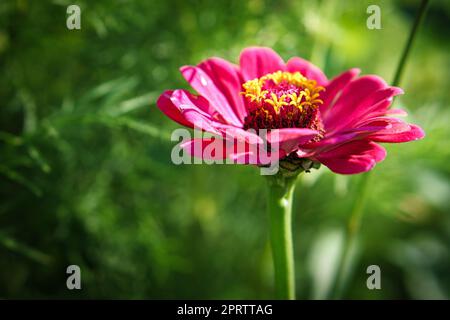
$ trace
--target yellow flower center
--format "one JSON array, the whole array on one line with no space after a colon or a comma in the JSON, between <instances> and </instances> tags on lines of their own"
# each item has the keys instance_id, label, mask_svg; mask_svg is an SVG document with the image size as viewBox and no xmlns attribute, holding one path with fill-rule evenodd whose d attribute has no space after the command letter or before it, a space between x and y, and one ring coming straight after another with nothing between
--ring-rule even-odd
<instances>
[{"instance_id":1,"label":"yellow flower center","mask_svg":"<svg viewBox=\"0 0 450 320\"><path fill-rule=\"evenodd\" d=\"M319 99L321 91L325 89L321 86L317 86L316 81L307 79L299 72L292 73L290 72L277 71L266 75L258 79L249 80L243 84L244 91L241 93L251 102L255 102L258 104L268 104L272 105L277 113L285 106L290 105L302 110L303 106L318 106L324 102Z\"/></svg>"},{"instance_id":2,"label":"yellow flower center","mask_svg":"<svg viewBox=\"0 0 450 320\"><path fill-rule=\"evenodd\" d=\"M247 106L249 113L245 120L244 125L245 129L251 128L256 129L293 128L293 127L304 128L309 128L320 131L322 128L320 113L318 108L323 102L320 98L320 92L324 90L323 86L318 86L315 80L308 79L299 72L288 72L279 71L265 75L260 78L247 81L242 85L244 90L240 93L245 97Z\"/></svg>"}]
</instances>

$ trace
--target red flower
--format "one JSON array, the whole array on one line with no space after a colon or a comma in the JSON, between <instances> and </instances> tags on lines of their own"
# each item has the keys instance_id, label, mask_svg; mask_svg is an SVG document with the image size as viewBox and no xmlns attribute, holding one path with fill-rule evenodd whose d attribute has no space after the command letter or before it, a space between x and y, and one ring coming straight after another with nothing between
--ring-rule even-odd
<instances>
[{"instance_id":1,"label":"red flower","mask_svg":"<svg viewBox=\"0 0 450 320\"><path fill-rule=\"evenodd\" d=\"M197 66L185 66L181 68L181 73L199 95L194 95L185 90L166 91L158 98L157 105L171 119L185 126L193 128L195 124L200 124L202 130L216 134L226 140L249 141L256 136L253 130L265 129L272 130L278 129L278 141L270 141L270 132L268 136L269 143L280 142L280 157L294 159L307 159L324 164L336 173L353 174L371 170L375 164L385 158L387 151L376 142L400 143L424 138L424 131L419 127L391 116L407 115L404 111L399 109L388 109L394 96L404 93L400 88L388 86L384 80L375 75L359 76L359 69L350 69L329 81L320 69L309 62L297 57L292 58L286 63L271 48L247 48L241 53L239 67L219 58L212 58L204 61ZM216 158L242 158L242 154L225 152L215 155ZM195 140L182 144L192 154ZM205 138L200 144L200 148L205 148L214 140ZM251 159L251 154L247 153L245 159Z\"/></svg>"}]
</instances>

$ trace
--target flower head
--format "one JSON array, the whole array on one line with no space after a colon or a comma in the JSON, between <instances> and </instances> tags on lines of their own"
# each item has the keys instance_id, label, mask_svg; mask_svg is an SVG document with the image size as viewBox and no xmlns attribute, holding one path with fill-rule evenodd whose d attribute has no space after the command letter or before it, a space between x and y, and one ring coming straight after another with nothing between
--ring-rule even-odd
<instances>
[{"instance_id":1,"label":"flower head","mask_svg":"<svg viewBox=\"0 0 450 320\"><path fill-rule=\"evenodd\" d=\"M246 141L260 129L278 130L278 141L281 148L280 157L294 163L304 160L310 163L322 163L336 173L351 174L368 171L385 158L387 152L377 142L395 143L416 140L424 137L424 131L419 127L405 122L392 116L406 115L405 111L398 109L388 109L394 96L404 93L400 88L388 86L382 78L373 75L359 76L359 69L350 69L329 81L320 69L309 62L297 57L292 58L286 63L272 50L268 48L253 47L245 49L241 54L239 67L218 57L201 62L198 66L185 66L181 68L181 73L199 95L194 95L185 90L165 91L158 100L157 105L170 118L185 126L194 127L194 124L201 123L202 129L220 136L224 139L236 139ZM219 157L235 159L238 155L224 151ZM191 153L195 139L183 145ZM201 142L203 148L208 147L208 139ZM252 159L249 151L246 159Z\"/></svg>"}]
</instances>

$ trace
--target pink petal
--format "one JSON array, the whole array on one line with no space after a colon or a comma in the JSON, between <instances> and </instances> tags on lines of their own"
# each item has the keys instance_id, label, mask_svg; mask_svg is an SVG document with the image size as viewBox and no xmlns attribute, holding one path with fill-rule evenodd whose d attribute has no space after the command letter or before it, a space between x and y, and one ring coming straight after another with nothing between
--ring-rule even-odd
<instances>
[{"instance_id":1,"label":"pink petal","mask_svg":"<svg viewBox=\"0 0 450 320\"><path fill-rule=\"evenodd\" d=\"M360 73L359 69L354 68L347 71L330 80L325 88L325 91L322 92L320 98L324 101L320 109L322 117L326 118L329 110L330 110L336 99L345 87Z\"/></svg>"},{"instance_id":2,"label":"pink petal","mask_svg":"<svg viewBox=\"0 0 450 320\"><path fill-rule=\"evenodd\" d=\"M314 154L314 152L312 150L306 149L301 146L300 145L296 152L295 150L296 155L300 158L313 158Z\"/></svg>"},{"instance_id":3,"label":"pink petal","mask_svg":"<svg viewBox=\"0 0 450 320\"><path fill-rule=\"evenodd\" d=\"M212 107L230 124L237 126L242 126L242 122L240 120L234 112L232 108L223 94L216 86L209 76L201 69L197 67L189 66L185 66L179 69L183 76L198 93L209 101Z\"/></svg>"},{"instance_id":4,"label":"pink petal","mask_svg":"<svg viewBox=\"0 0 450 320\"><path fill-rule=\"evenodd\" d=\"M189 91L181 89L177 89L173 91L170 97L171 102L181 111L188 109L193 109L206 116L219 122L225 123L224 119L221 116L215 109L211 107L209 102L204 97L191 94Z\"/></svg>"},{"instance_id":5,"label":"pink petal","mask_svg":"<svg viewBox=\"0 0 450 320\"><path fill-rule=\"evenodd\" d=\"M275 152L268 152L266 156L261 156L257 151L253 150L248 152L240 153L236 153L230 154L230 159L234 160L238 164L252 164L261 166L262 165L266 165L270 164L270 159L274 159L279 160L287 155L283 150L279 150Z\"/></svg>"},{"instance_id":6,"label":"pink petal","mask_svg":"<svg viewBox=\"0 0 450 320\"><path fill-rule=\"evenodd\" d=\"M382 131L380 130L386 129L387 125L385 124L381 124L377 125L373 124L372 126L369 126L352 129L347 132L341 132L332 135L321 140L317 142L309 143L305 145L301 146L304 153L307 149L310 156L321 153L335 148L343 144L345 144L355 140L359 140L364 139L372 133Z\"/></svg>"},{"instance_id":7,"label":"pink petal","mask_svg":"<svg viewBox=\"0 0 450 320\"><path fill-rule=\"evenodd\" d=\"M182 112L182 116L190 123L192 124L192 128L196 129L197 130L205 131L216 134L220 134L220 132L216 129L214 125L215 125L214 121L204 115L199 113L197 110L191 109L184 109Z\"/></svg>"},{"instance_id":8,"label":"pink petal","mask_svg":"<svg viewBox=\"0 0 450 320\"><path fill-rule=\"evenodd\" d=\"M166 91L158 98L157 103L158 108L166 115L173 120L180 124L184 126L190 127L194 127L192 123L185 119L180 110L177 106L175 106L171 100L172 95L174 91L169 90L167 91Z\"/></svg>"},{"instance_id":9,"label":"pink petal","mask_svg":"<svg viewBox=\"0 0 450 320\"><path fill-rule=\"evenodd\" d=\"M372 111L383 111L379 109L370 109L373 105L374 106L380 102L394 97L395 96L400 95L404 93L403 89L402 89L398 87L393 87L389 87L383 88L374 92L366 97L363 101L362 104L363 105L362 109L369 109ZM387 108L383 109L387 111Z\"/></svg>"},{"instance_id":10,"label":"pink petal","mask_svg":"<svg viewBox=\"0 0 450 320\"><path fill-rule=\"evenodd\" d=\"M325 138L317 142L305 145L306 148L315 149L313 153L318 153L326 151L336 147L337 146L355 140L362 140L360 139L372 140L371 136L377 136L380 134L389 134L401 132L409 129L409 125L397 118L385 117L376 117L371 119L361 122L359 126L354 128L348 129L327 135Z\"/></svg>"},{"instance_id":11,"label":"pink petal","mask_svg":"<svg viewBox=\"0 0 450 320\"><path fill-rule=\"evenodd\" d=\"M407 112L401 109L387 109L389 110L381 111L375 111L371 112L366 115L365 116L366 119L374 118L378 117L389 116L406 117L408 115ZM391 101L388 101L384 100L384 101L380 103L379 102L380 106L374 106L374 108L382 108L384 107L383 103L384 104L388 107L391 103Z\"/></svg>"},{"instance_id":12,"label":"pink petal","mask_svg":"<svg viewBox=\"0 0 450 320\"><path fill-rule=\"evenodd\" d=\"M237 164L244 164L265 165L269 164L271 160L280 158L286 155L283 151L268 153L265 152L262 146L244 143L239 146L233 141L219 139L221 137L212 137L210 138L202 138L192 139L181 144L181 148L187 151L192 156L205 160L224 160L228 158Z\"/></svg>"},{"instance_id":13,"label":"pink petal","mask_svg":"<svg viewBox=\"0 0 450 320\"><path fill-rule=\"evenodd\" d=\"M420 126L410 124L408 130L403 131L394 133L392 132L380 132L370 136L369 138L374 141L378 142L397 143L412 141L417 140L424 138L425 134L422 128L418 127Z\"/></svg>"},{"instance_id":14,"label":"pink petal","mask_svg":"<svg viewBox=\"0 0 450 320\"><path fill-rule=\"evenodd\" d=\"M332 134L317 142L309 143L301 146L301 151L297 154L301 157L310 157L335 148L341 145L352 141L364 139L364 140L382 142L405 142L422 138L424 134L422 130L416 126L412 126L397 118L385 117L376 117L365 121L358 127Z\"/></svg>"},{"instance_id":15,"label":"pink petal","mask_svg":"<svg viewBox=\"0 0 450 320\"><path fill-rule=\"evenodd\" d=\"M242 95L240 93L242 90L242 80L238 68L234 65L227 61L219 58L210 58L197 66L204 71L210 78L218 89L225 97L240 121L243 122L247 114L247 112Z\"/></svg>"},{"instance_id":16,"label":"pink petal","mask_svg":"<svg viewBox=\"0 0 450 320\"><path fill-rule=\"evenodd\" d=\"M255 79L263 76L269 73L272 73L280 70L283 71L285 70L285 65L283 59L275 52L272 49L263 47L252 47L244 49L241 53L240 58L240 69L244 79L244 81Z\"/></svg>"},{"instance_id":17,"label":"pink petal","mask_svg":"<svg viewBox=\"0 0 450 320\"><path fill-rule=\"evenodd\" d=\"M297 148L299 144L305 143L309 141L315 137L319 133L317 131L305 128L285 128L281 129L274 129L267 133L267 141L271 144L279 143L281 149L285 151L288 154L293 151Z\"/></svg>"},{"instance_id":18,"label":"pink petal","mask_svg":"<svg viewBox=\"0 0 450 320\"><path fill-rule=\"evenodd\" d=\"M355 118L353 115L358 112L358 109L362 102L371 94L387 86L382 78L375 76L363 76L350 82L344 89L334 105L333 105L324 119L324 124L327 131L336 131Z\"/></svg>"},{"instance_id":19,"label":"pink petal","mask_svg":"<svg viewBox=\"0 0 450 320\"><path fill-rule=\"evenodd\" d=\"M191 94L185 90L176 90L172 92L170 100L175 107L179 110L183 119L188 123L190 127L214 133L219 133L215 128L215 126L220 125L220 116L214 111L210 110L208 101L202 97L198 97Z\"/></svg>"},{"instance_id":20,"label":"pink petal","mask_svg":"<svg viewBox=\"0 0 450 320\"><path fill-rule=\"evenodd\" d=\"M234 151L230 152L229 158L240 164L268 165L286 156L287 154L284 150L271 146L271 150L269 153L267 144L253 144L245 143L245 145L238 145L232 141L227 141L228 145L232 145L231 149L232 151L234 146Z\"/></svg>"},{"instance_id":21,"label":"pink petal","mask_svg":"<svg viewBox=\"0 0 450 320\"><path fill-rule=\"evenodd\" d=\"M214 137L210 138L200 138L192 139L181 144L181 148L187 151L191 155L198 158L202 159L213 160L222 160L227 158L226 148L223 140L218 140L221 138ZM217 141L222 141L222 149L215 149L214 152L209 153L204 150L213 143L221 143ZM213 148L213 146L210 147Z\"/></svg>"},{"instance_id":22,"label":"pink petal","mask_svg":"<svg viewBox=\"0 0 450 320\"><path fill-rule=\"evenodd\" d=\"M341 122L335 129L343 128L352 126L356 126L360 123L372 118L374 113L381 112L387 112L388 107L392 104L392 98L396 95L403 94L403 90L399 88L393 87L389 87L374 92L370 94L357 105L348 116L346 120Z\"/></svg>"},{"instance_id":23,"label":"pink petal","mask_svg":"<svg viewBox=\"0 0 450 320\"><path fill-rule=\"evenodd\" d=\"M241 128L235 127L234 126L218 124L216 127L221 133L224 138L231 140L243 141L252 144L259 144L263 143L263 139L257 135L255 130L245 130Z\"/></svg>"},{"instance_id":24,"label":"pink petal","mask_svg":"<svg viewBox=\"0 0 450 320\"><path fill-rule=\"evenodd\" d=\"M386 111L385 115L390 116L394 116L405 117L409 114L404 110L402 109L390 109Z\"/></svg>"},{"instance_id":25,"label":"pink petal","mask_svg":"<svg viewBox=\"0 0 450 320\"><path fill-rule=\"evenodd\" d=\"M327 78L320 68L319 68L308 61L298 57L295 57L288 60L286 67L287 71L292 72L300 72L304 76L308 78L316 81L318 85L325 86L328 82Z\"/></svg>"},{"instance_id":26,"label":"pink petal","mask_svg":"<svg viewBox=\"0 0 450 320\"><path fill-rule=\"evenodd\" d=\"M397 130L403 131L409 129L409 127L407 123L406 123L402 120L398 118L383 116L379 116L381 117L376 117L368 119L365 120L360 122L359 126L355 128L356 130L362 127L372 126L376 126L381 127L386 126L381 130L387 130L387 129L391 131L395 126L395 130L399 131Z\"/></svg>"},{"instance_id":27,"label":"pink petal","mask_svg":"<svg viewBox=\"0 0 450 320\"><path fill-rule=\"evenodd\" d=\"M385 149L373 142L362 140L349 142L334 149L316 156L316 159L332 170L333 172L343 174L353 174L365 172L370 170L374 167L376 163L382 161L386 155Z\"/></svg>"},{"instance_id":28,"label":"pink petal","mask_svg":"<svg viewBox=\"0 0 450 320\"><path fill-rule=\"evenodd\" d=\"M258 136L254 130L247 131L241 128L226 124L218 113L210 108L209 103L206 99L200 96L195 96L184 90L176 90L174 91L168 91L163 94L158 101L158 105L161 110L174 120L183 125L209 132L219 135L226 139L241 141L253 144L260 144L264 141Z\"/></svg>"}]
</instances>

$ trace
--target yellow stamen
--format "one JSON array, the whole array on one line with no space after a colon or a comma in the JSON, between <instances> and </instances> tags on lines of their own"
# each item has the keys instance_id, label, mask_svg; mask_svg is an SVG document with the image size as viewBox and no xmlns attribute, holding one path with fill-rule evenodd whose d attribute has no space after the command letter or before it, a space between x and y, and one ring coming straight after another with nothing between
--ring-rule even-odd
<instances>
[{"instance_id":1,"label":"yellow stamen","mask_svg":"<svg viewBox=\"0 0 450 320\"><path fill-rule=\"evenodd\" d=\"M249 80L243 84L244 91L240 93L252 102L261 103L263 102L272 105L277 114L283 106L291 105L296 107L301 111L304 106L318 106L324 102L320 99L320 93L324 89L322 86L318 86L315 80L308 79L299 72L290 73L290 72L277 71L266 75L258 79ZM293 85L300 89L299 93L284 94L279 97L279 96L272 92L268 95L268 90L263 90L265 83L270 80L277 85L283 83Z\"/></svg>"}]
</instances>

